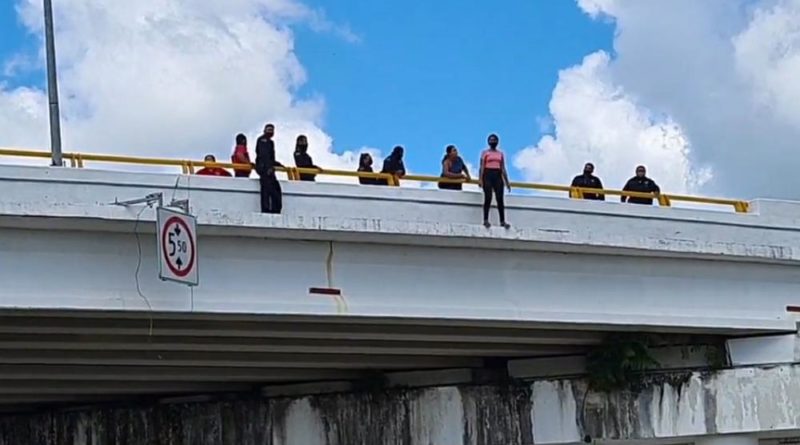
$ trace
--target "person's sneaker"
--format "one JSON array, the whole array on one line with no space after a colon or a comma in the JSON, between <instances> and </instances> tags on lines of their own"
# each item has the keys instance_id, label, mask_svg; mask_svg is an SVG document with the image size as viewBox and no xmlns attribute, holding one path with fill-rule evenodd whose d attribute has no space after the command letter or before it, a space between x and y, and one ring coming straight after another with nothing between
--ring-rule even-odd
<instances>
[{"instance_id":1,"label":"person's sneaker","mask_svg":"<svg viewBox=\"0 0 800 445\"><path fill-rule=\"evenodd\" d=\"M484 221L483 225L485 226L483 227L490 228L491 226L491 225L489 221L487 220L488 221Z\"/></svg>"},{"instance_id":2,"label":"person's sneaker","mask_svg":"<svg viewBox=\"0 0 800 445\"><path fill-rule=\"evenodd\" d=\"M506 222L502 222L501 225L504 229L510 229L511 225L510 224Z\"/></svg>"}]
</instances>

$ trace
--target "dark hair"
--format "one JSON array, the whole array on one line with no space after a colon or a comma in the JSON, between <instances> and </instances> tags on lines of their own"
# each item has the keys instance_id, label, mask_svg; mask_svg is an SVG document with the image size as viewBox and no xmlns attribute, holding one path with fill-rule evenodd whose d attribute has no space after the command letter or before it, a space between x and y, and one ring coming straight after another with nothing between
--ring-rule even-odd
<instances>
[{"instance_id":1,"label":"dark hair","mask_svg":"<svg viewBox=\"0 0 800 445\"><path fill-rule=\"evenodd\" d=\"M307 145L308 141L308 140L306 136L302 134L301 134L297 136L296 141L296 146L297 144L298 146L301 141L302 140L306 142Z\"/></svg>"},{"instance_id":2,"label":"dark hair","mask_svg":"<svg viewBox=\"0 0 800 445\"><path fill-rule=\"evenodd\" d=\"M498 140L499 142L499 136L496 135L498 134L492 133L487 138L487 142L490 139L494 138Z\"/></svg>"},{"instance_id":3,"label":"dark hair","mask_svg":"<svg viewBox=\"0 0 800 445\"><path fill-rule=\"evenodd\" d=\"M451 153L453 150L457 148L456 146L451 144L446 147L445 154L442 160L442 163L446 161L448 157Z\"/></svg>"},{"instance_id":4,"label":"dark hair","mask_svg":"<svg viewBox=\"0 0 800 445\"><path fill-rule=\"evenodd\" d=\"M587 166L591 166L594 170L595 167L593 163L591 162L586 162L584 168Z\"/></svg>"},{"instance_id":5,"label":"dark hair","mask_svg":"<svg viewBox=\"0 0 800 445\"><path fill-rule=\"evenodd\" d=\"M275 125L271 123L267 123L265 126L265 128L268 127L270 127L274 129L275 127Z\"/></svg>"},{"instance_id":6,"label":"dark hair","mask_svg":"<svg viewBox=\"0 0 800 445\"><path fill-rule=\"evenodd\" d=\"M211 158L211 161L208 162L216 162L216 159L214 155L212 154L208 154L204 157L204 161L209 158Z\"/></svg>"},{"instance_id":7,"label":"dark hair","mask_svg":"<svg viewBox=\"0 0 800 445\"><path fill-rule=\"evenodd\" d=\"M237 134L235 139L237 145L243 145L245 144L247 140L245 135L240 133L241 134Z\"/></svg>"},{"instance_id":8,"label":"dark hair","mask_svg":"<svg viewBox=\"0 0 800 445\"><path fill-rule=\"evenodd\" d=\"M646 167L643 165L639 165L636 167L636 171L641 170L639 169L644 170L646 171Z\"/></svg>"},{"instance_id":9,"label":"dark hair","mask_svg":"<svg viewBox=\"0 0 800 445\"><path fill-rule=\"evenodd\" d=\"M359 167L364 166L364 164L367 158L371 158L371 156L370 154L365 152L360 154L359 163Z\"/></svg>"}]
</instances>

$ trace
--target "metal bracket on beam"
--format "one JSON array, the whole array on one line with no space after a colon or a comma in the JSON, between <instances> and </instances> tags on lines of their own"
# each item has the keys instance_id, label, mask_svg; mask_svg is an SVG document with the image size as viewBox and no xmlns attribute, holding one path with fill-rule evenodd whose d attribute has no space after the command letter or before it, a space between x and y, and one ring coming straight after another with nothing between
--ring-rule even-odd
<instances>
[{"instance_id":1,"label":"metal bracket on beam","mask_svg":"<svg viewBox=\"0 0 800 445\"><path fill-rule=\"evenodd\" d=\"M163 193L159 192L149 194L142 198L120 201L116 198L112 205L126 206L124 207L140 204L145 204L151 207L157 203L157 207L163 207ZM183 199L181 200L172 200L168 207L180 208L185 213L189 213L189 199Z\"/></svg>"},{"instance_id":2,"label":"metal bracket on beam","mask_svg":"<svg viewBox=\"0 0 800 445\"><path fill-rule=\"evenodd\" d=\"M157 203L159 207L163 205L163 193L153 193L149 194L142 198L120 201L116 198L112 204L122 206L130 206L140 204L145 204L149 206L152 206Z\"/></svg>"},{"instance_id":3,"label":"metal bracket on beam","mask_svg":"<svg viewBox=\"0 0 800 445\"><path fill-rule=\"evenodd\" d=\"M184 199L180 200L173 200L169 205L169 207L176 207L182 209L185 213L189 214L189 200L187 199Z\"/></svg>"}]
</instances>

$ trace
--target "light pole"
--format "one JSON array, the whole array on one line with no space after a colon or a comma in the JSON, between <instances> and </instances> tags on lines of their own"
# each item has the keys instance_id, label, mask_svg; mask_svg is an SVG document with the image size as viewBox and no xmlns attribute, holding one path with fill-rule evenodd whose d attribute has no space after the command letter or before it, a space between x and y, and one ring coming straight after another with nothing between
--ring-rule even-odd
<instances>
[{"instance_id":1,"label":"light pole","mask_svg":"<svg viewBox=\"0 0 800 445\"><path fill-rule=\"evenodd\" d=\"M51 141L51 157L53 166L63 166L61 143L60 119L57 80L57 76L55 50L53 24L53 17L51 0L44 0L44 16L45 32L47 75L49 100L50 137Z\"/></svg>"}]
</instances>

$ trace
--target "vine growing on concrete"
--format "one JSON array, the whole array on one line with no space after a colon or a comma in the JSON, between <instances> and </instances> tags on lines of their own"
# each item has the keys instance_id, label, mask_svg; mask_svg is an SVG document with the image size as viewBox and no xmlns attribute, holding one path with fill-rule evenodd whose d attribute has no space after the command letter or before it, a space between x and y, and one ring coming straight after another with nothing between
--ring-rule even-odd
<instances>
[{"instance_id":1,"label":"vine growing on concrete","mask_svg":"<svg viewBox=\"0 0 800 445\"><path fill-rule=\"evenodd\" d=\"M623 390L630 390L636 387L640 387L645 371L659 367L659 362L652 356L651 349L653 342L652 337L645 334L628 333L610 334L603 343L587 354L587 367L589 387L595 391L609 392Z\"/></svg>"}]
</instances>

